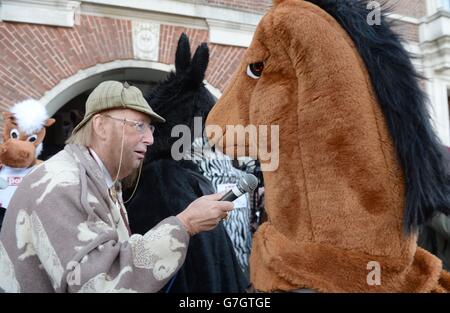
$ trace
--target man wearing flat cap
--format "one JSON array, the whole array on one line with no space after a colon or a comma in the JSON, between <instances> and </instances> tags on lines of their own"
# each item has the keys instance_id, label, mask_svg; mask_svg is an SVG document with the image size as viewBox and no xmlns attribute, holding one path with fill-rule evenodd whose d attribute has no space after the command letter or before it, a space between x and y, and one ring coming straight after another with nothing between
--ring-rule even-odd
<instances>
[{"instance_id":1,"label":"man wearing flat cap","mask_svg":"<svg viewBox=\"0 0 450 313\"><path fill-rule=\"evenodd\" d=\"M155 292L161 289L183 264L190 238L194 234L214 228L233 206L231 202L218 201L223 194L216 194L202 197L193 202L181 213L163 220L144 235L130 234L127 216L123 203L120 180L128 176L142 164L147 147L153 143L154 123L164 122L163 118L154 112L144 98L140 90L125 83L106 81L96 87L87 100L85 117L74 130L63 150L39 166L24 178L11 200L0 235L0 291L7 292Z\"/></svg>"}]
</instances>

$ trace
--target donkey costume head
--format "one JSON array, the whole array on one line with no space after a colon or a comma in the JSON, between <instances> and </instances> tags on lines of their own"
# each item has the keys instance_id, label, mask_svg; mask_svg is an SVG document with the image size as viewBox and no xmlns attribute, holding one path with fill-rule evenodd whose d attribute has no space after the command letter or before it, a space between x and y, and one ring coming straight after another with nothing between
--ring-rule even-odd
<instances>
[{"instance_id":1,"label":"donkey costume head","mask_svg":"<svg viewBox=\"0 0 450 313\"><path fill-rule=\"evenodd\" d=\"M183 33L180 37L177 49L175 62L176 72L172 72L165 81L161 83L146 97L153 109L166 118L166 123L158 125L155 130L155 141L148 154L148 159L166 158L170 158L173 143L180 139L177 137L173 137L171 133L174 126L179 125L185 125L191 131L191 143L196 135L200 137L203 133L195 134L194 125L194 117L200 117L203 126L208 114L215 102L214 96L208 91L203 82L208 64L209 60L209 50L206 43L201 44L196 50L194 55L191 60L191 53L188 37Z\"/></svg>"},{"instance_id":2,"label":"donkey costume head","mask_svg":"<svg viewBox=\"0 0 450 313\"><path fill-rule=\"evenodd\" d=\"M425 108L427 99L420 88L415 70L399 40L383 15L380 26L367 24L367 0L278 0L258 25L252 42L232 81L208 117L207 125L220 125L224 133L210 135L212 143L219 143L231 154L238 147L256 143L245 139L232 146L227 145L227 125L279 125L279 168L264 174L268 222L261 226L254 238L251 263L252 280L257 288L266 291L279 289L286 290L306 287L324 291L428 291L441 288L437 284L442 268L437 258L416 247L415 229L437 211L450 212L450 186L442 165L438 142L431 128ZM382 268L382 284L369 284L367 267L375 261ZM260 138L268 135L257 133Z\"/></svg>"},{"instance_id":3,"label":"donkey costume head","mask_svg":"<svg viewBox=\"0 0 450 313\"><path fill-rule=\"evenodd\" d=\"M0 146L0 162L5 165L16 168L27 168L36 164L37 158L42 150L42 142L46 133L46 128L52 125L56 121L48 116L45 107L37 101L33 100L28 100L15 104L9 112L3 112L4 123L3 142Z\"/></svg>"}]
</instances>

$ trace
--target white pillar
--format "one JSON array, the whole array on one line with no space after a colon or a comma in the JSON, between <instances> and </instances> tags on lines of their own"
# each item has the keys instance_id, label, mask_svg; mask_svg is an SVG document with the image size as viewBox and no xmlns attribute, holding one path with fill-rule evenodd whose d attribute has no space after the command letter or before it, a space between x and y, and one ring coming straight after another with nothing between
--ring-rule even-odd
<instances>
[{"instance_id":1,"label":"white pillar","mask_svg":"<svg viewBox=\"0 0 450 313\"><path fill-rule=\"evenodd\" d=\"M443 2L443 8L447 10L450 10L450 0L442 0Z\"/></svg>"},{"instance_id":2,"label":"white pillar","mask_svg":"<svg viewBox=\"0 0 450 313\"><path fill-rule=\"evenodd\" d=\"M426 0L427 14L427 16L430 16L437 12L438 2L441 0Z\"/></svg>"},{"instance_id":3,"label":"white pillar","mask_svg":"<svg viewBox=\"0 0 450 313\"><path fill-rule=\"evenodd\" d=\"M432 123L440 139L445 146L450 146L450 129L449 114L448 93L447 89L449 88L445 82L437 78L431 78L427 83L427 91L431 102L431 106L429 111L432 119Z\"/></svg>"},{"instance_id":4,"label":"white pillar","mask_svg":"<svg viewBox=\"0 0 450 313\"><path fill-rule=\"evenodd\" d=\"M438 11L443 9L446 10L450 10L450 0L426 0L427 14L428 16L432 15Z\"/></svg>"}]
</instances>

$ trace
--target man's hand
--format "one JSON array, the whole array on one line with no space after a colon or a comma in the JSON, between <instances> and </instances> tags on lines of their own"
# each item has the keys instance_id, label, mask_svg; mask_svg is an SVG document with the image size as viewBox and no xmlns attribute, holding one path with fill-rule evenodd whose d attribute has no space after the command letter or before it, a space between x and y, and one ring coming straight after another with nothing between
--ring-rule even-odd
<instances>
[{"instance_id":1,"label":"man's hand","mask_svg":"<svg viewBox=\"0 0 450 313\"><path fill-rule=\"evenodd\" d=\"M177 216L184 225L191 236L203 231L207 231L216 227L221 220L227 216L229 211L233 210L234 207L232 202L226 201L218 201L224 196L226 192L222 192L201 197L192 202L185 210L177 215Z\"/></svg>"}]
</instances>

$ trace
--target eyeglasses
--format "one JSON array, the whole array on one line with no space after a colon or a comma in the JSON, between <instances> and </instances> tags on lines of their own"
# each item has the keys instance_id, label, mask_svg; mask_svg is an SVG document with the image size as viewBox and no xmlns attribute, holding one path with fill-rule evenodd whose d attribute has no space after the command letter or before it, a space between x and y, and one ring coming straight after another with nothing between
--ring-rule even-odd
<instances>
[{"instance_id":1,"label":"eyeglasses","mask_svg":"<svg viewBox=\"0 0 450 313\"><path fill-rule=\"evenodd\" d=\"M155 128L155 126L149 123L142 122L138 121L130 120L125 118L121 118L113 117L107 114L102 114L102 116L105 116L111 119L116 120L122 122L126 124L127 123L135 128L138 132L142 134L145 132L146 128L148 128L151 132L153 135Z\"/></svg>"}]
</instances>

